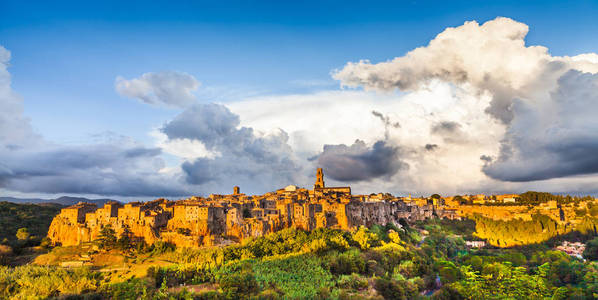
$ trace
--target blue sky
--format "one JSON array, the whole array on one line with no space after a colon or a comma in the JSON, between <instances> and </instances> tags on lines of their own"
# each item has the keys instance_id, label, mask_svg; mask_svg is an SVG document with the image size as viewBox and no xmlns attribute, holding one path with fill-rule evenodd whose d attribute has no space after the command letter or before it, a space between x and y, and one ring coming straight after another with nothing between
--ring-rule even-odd
<instances>
[{"instance_id":1,"label":"blue sky","mask_svg":"<svg viewBox=\"0 0 598 300\"><path fill-rule=\"evenodd\" d=\"M247 99L281 99L290 95L303 95L307 98L327 92L343 92L338 81L331 76L350 62L368 59L374 64L405 55L409 51L423 46L448 27L456 27L474 19L481 24L502 15L527 25L530 29L525 39L527 45L543 45L552 56L568 56L596 52L598 48L598 1L425 1L141 1L100 1L96 3L77 1L0 1L0 45L11 52L9 67L13 90L22 97L24 113L35 130L47 140L60 145L78 145L95 143L98 135L112 133L129 137L149 147L157 143L150 132L172 120L181 112L180 108L147 105L120 95L114 90L117 76L127 79L138 78L144 73L170 71L189 73L202 85L196 92L198 104L223 103L242 118L242 126L252 126L257 130L265 121L254 118L255 113L242 114L239 110L253 108L243 102ZM339 141L321 141L320 146L331 143L349 143L360 136L356 134ZM170 154L164 154L167 164L179 164ZM376 138L362 138L369 148ZM292 145L295 133L282 127L290 135ZM563 190L578 190L563 183ZM278 128L285 120L272 123ZM358 91L367 86L357 86ZM373 188L373 183L363 188Z\"/></svg>"},{"instance_id":2,"label":"blue sky","mask_svg":"<svg viewBox=\"0 0 598 300\"><path fill-rule=\"evenodd\" d=\"M206 86L236 91L231 98L248 95L294 93L310 89L337 87L338 83L330 78L330 72L348 62L367 58L374 62L386 60L425 44L445 27L459 25L468 20L486 21L497 16L506 16L528 24L532 29L527 39L529 44L546 45L554 55L586 53L595 50L598 43L598 24L595 20L598 2L526 1L485 1L483 6L470 1L298 1L231 1L104 1L97 3L74 1L2 1L0 8L0 42L13 53L10 70L13 77L13 88L25 98L25 110L35 128L50 139L62 142L79 142L87 136L109 130L145 140L148 127L159 125L175 113L124 100L114 92L113 84L115 76L133 77L145 72L169 70L185 71L193 75ZM311 82L318 85L309 87L302 84ZM216 101L237 100L223 98Z\"/></svg>"}]
</instances>

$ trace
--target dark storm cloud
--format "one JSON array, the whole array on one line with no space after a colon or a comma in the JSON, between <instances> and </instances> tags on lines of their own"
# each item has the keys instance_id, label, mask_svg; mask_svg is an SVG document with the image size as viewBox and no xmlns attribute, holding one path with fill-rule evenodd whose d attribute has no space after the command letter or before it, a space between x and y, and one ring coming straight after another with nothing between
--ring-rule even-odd
<instances>
[{"instance_id":1,"label":"dark storm cloud","mask_svg":"<svg viewBox=\"0 0 598 300\"><path fill-rule=\"evenodd\" d=\"M231 139L235 138L235 135L241 134L237 128L240 123L239 117L228 110L225 106L216 104L199 104L190 107L178 115L171 121L165 124L162 129L169 139L188 139L201 141L209 149L219 146Z\"/></svg>"},{"instance_id":2,"label":"dark storm cloud","mask_svg":"<svg viewBox=\"0 0 598 300\"><path fill-rule=\"evenodd\" d=\"M535 154L532 149L525 150L518 148L517 156L500 159L494 163L486 165L483 169L486 174L496 179L507 181L520 182L549 179L574 175L580 175L598 173L598 140L588 140L584 138L578 140L572 139L563 139L557 142L547 144L534 148Z\"/></svg>"},{"instance_id":3,"label":"dark storm cloud","mask_svg":"<svg viewBox=\"0 0 598 300\"><path fill-rule=\"evenodd\" d=\"M356 140L355 143L349 146L343 144L337 145L325 145L323 151L318 158L318 164L326 170L326 174L335 180L344 181L363 181L386 176L390 177L402 169L407 169L408 165L399 159L399 148L388 145L385 141L378 141L370 148L362 140Z\"/></svg>"},{"instance_id":4,"label":"dark storm cloud","mask_svg":"<svg viewBox=\"0 0 598 300\"><path fill-rule=\"evenodd\" d=\"M54 147L42 150L11 152L4 152L3 161L0 170L0 187L23 192L93 194L123 196L180 196L188 194L180 185L170 182L172 178L161 176L156 167L162 165L160 155L161 149L107 144L87 145L89 146L67 147Z\"/></svg>"},{"instance_id":5,"label":"dark storm cloud","mask_svg":"<svg viewBox=\"0 0 598 300\"><path fill-rule=\"evenodd\" d=\"M238 128L240 122L239 117L231 112L225 106L217 104L197 104L189 108L164 125L162 131L171 139L187 139L200 141L210 150L219 154L212 158L199 158L193 161L183 163L182 168L186 176L186 181L191 184L199 185L211 182L252 182L257 186L269 187L275 184L288 184L293 181L294 175L300 168L293 158L293 152L288 143L288 135L282 130L267 135L257 134L252 128L244 127Z\"/></svg>"},{"instance_id":6,"label":"dark storm cloud","mask_svg":"<svg viewBox=\"0 0 598 300\"><path fill-rule=\"evenodd\" d=\"M598 75L573 71L569 71L558 80L558 87L550 96L548 100L542 103L533 103L515 102L514 109L515 116L502 143L499 157L494 161L485 165L483 171L488 175L496 179L507 181L532 181L576 175L580 175L598 173L598 119L596 115L598 108Z\"/></svg>"}]
</instances>

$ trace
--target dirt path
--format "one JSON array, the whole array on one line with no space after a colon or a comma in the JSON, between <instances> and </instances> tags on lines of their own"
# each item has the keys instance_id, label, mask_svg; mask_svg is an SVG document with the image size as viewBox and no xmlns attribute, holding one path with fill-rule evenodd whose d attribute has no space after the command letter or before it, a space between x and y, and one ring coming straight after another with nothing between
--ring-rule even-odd
<instances>
[{"instance_id":1,"label":"dirt path","mask_svg":"<svg viewBox=\"0 0 598 300\"><path fill-rule=\"evenodd\" d=\"M210 291L214 291L218 290L218 286L217 284L209 283L203 283L205 284L193 285L183 285L175 287L169 288L170 293L171 292L179 292L183 290L186 290L192 293L200 293Z\"/></svg>"}]
</instances>

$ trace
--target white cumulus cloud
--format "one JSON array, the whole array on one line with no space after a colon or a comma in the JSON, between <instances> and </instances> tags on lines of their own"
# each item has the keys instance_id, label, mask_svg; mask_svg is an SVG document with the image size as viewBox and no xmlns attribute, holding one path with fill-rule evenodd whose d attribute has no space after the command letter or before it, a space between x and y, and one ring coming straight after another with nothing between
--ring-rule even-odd
<instances>
[{"instance_id":1,"label":"white cumulus cloud","mask_svg":"<svg viewBox=\"0 0 598 300\"><path fill-rule=\"evenodd\" d=\"M454 115L431 127L437 138L429 144L439 163L447 154L442 153L443 143L467 140L474 143L484 136L484 127L471 128L471 116L484 113L504 124L503 130L487 130L492 139L485 139L486 151L479 156L484 161L483 172L492 179L507 182L524 182L516 185L503 183L504 187L526 187L525 182L594 174L598 173L598 158L593 154L598 148L598 125L594 114L598 109L598 89L596 84L598 68L598 54L590 53L573 56L551 56L546 47L526 45L525 38L529 29L527 25L508 18L500 17L482 24L472 21L454 28L448 28L439 34L426 46L415 49L404 55L385 62L373 63L366 60L349 63L333 75L343 86L362 87L367 90L390 91L397 89L415 94L430 87L431 82L438 81L455 86L457 101L447 110L456 111L464 110L469 112L470 118ZM492 181L479 176L480 181L470 177L469 186L485 186ZM462 164L467 170L460 173L477 173L472 164ZM470 159L474 154L466 151L469 158L453 159L458 162ZM454 182L465 176L458 175L445 181ZM479 106L472 108L474 102L487 106L481 111ZM443 103L443 99L431 99L436 103ZM419 102L422 107L429 107L433 105ZM459 149L460 145L453 145L453 149ZM492 99L484 104L486 97ZM427 118L426 123L430 124L431 118Z\"/></svg>"},{"instance_id":2,"label":"white cumulus cloud","mask_svg":"<svg viewBox=\"0 0 598 300\"><path fill-rule=\"evenodd\" d=\"M163 105L177 107L185 107L193 104L196 100L194 93L201 84L192 75L182 72L166 71L157 73L144 73L138 78L128 79L118 76L115 82L115 88L118 93L124 97L133 98L145 103L155 105Z\"/></svg>"}]
</instances>

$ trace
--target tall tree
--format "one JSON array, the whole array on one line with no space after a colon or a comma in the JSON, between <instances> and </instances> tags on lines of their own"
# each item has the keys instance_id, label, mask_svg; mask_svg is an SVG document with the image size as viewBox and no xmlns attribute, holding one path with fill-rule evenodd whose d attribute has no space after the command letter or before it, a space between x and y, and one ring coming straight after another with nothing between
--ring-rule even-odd
<instances>
[{"instance_id":1,"label":"tall tree","mask_svg":"<svg viewBox=\"0 0 598 300\"><path fill-rule=\"evenodd\" d=\"M101 229L100 234L97 241L99 242L100 247L105 248L109 248L113 247L116 243L117 240L115 231L110 224L108 224Z\"/></svg>"}]
</instances>

